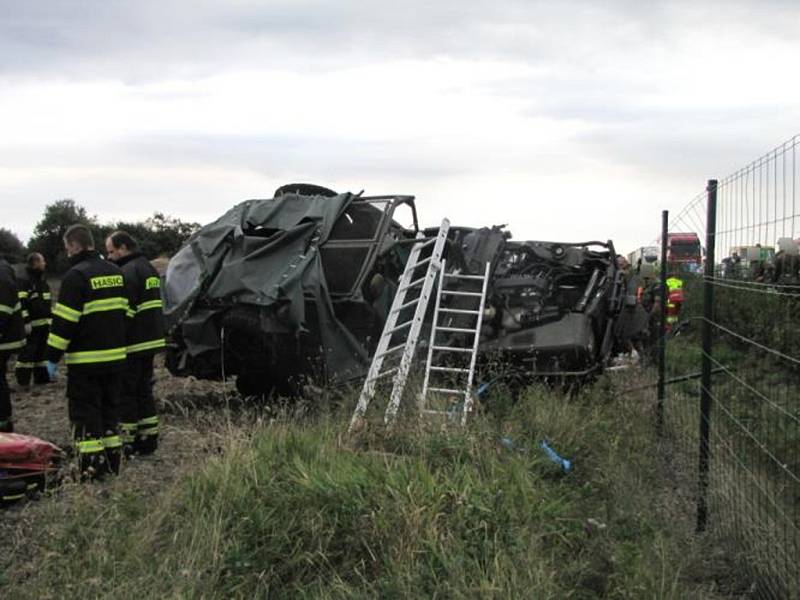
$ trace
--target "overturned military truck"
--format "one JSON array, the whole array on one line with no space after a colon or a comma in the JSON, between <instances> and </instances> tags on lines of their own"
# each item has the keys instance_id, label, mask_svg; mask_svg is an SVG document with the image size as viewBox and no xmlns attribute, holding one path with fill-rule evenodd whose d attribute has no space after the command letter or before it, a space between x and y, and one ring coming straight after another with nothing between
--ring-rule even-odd
<instances>
[{"instance_id":1,"label":"overturned military truck","mask_svg":"<svg viewBox=\"0 0 800 600\"><path fill-rule=\"evenodd\" d=\"M266 393L299 394L307 381L325 383L356 381L365 375L388 314L410 250L420 233L413 196L367 196L335 192L318 186L292 185L280 188L272 199L245 201L196 233L170 262L164 287L165 313L170 340L166 364L173 374L214 380L236 376L238 390L246 396ZM448 271L482 274L488 261L491 273L479 351L484 369L500 359L518 375L586 376L600 371L612 352L614 323L620 311L622 281L611 242L575 244L513 240L502 227L477 229L454 227L450 231L445 253Z\"/></svg>"}]
</instances>

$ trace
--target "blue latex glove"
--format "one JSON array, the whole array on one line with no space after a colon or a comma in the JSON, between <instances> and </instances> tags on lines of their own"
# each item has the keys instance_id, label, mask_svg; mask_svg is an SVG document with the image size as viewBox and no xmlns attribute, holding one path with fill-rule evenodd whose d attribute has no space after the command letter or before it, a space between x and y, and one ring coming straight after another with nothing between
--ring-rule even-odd
<instances>
[{"instance_id":1,"label":"blue latex glove","mask_svg":"<svg viewBox=\"0 0 800 600\"><path fill-rule=\"evenodd\" d=\"M57 374L57 363L51 362L53 361L48 361L46 366L49 377L51 381L55 381Z\"/></svg>"}]
</instances>

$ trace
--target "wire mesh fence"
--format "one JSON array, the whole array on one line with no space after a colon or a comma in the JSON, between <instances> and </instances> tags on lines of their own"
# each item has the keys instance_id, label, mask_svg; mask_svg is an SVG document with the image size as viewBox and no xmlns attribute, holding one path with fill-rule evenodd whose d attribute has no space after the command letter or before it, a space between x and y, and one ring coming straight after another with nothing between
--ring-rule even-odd
<instances>
[{"instance_id":1,"label":"wire mesh fence","mask_svg":"<svg viewBox=\"0 0 800 600\"><path fill-rule=\"evenodd\" d=\"M661 240L667 259L666 348L664 380L678 382L667 386L663 399L663 433L673 439L674 454L687 485L697 486L698 527L728 540L756 598L800 598L800 245L800 207L797 196L797 135L726 178L709 182L708 190L694 198L670 220L668 232Z\"/></svg>"}]
</instances>

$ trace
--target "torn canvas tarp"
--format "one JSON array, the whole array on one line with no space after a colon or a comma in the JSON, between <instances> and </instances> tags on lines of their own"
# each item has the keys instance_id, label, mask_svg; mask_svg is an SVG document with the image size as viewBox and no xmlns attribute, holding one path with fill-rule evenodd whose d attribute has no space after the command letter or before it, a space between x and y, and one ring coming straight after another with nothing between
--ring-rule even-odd
<instances>
[{"instance_id":1,"label":"torn canvas tarp","mask_svg":"<svg viewBox=\"0 0 800 600\"><path fill-rule=\"evenodd\" d=\"M172 340L170 367L175 372L185 371L190 362L200 360L211 371L228 369L230 375L244 370L292 369L289 354L299 352L298 361L314 355L318 366L343 378L356 376L368 366L368 348L338 316L354 302L367 303L359 286L375 258L391 214L385 207L349 193L328 196L288 193L272 199L244 201L214 222L200 229L169 263L164 289L165 315ZM246 340L251 349L233 348L229 364L223 364L226 334L229 339Z\"/></svg>"}]
</instances>

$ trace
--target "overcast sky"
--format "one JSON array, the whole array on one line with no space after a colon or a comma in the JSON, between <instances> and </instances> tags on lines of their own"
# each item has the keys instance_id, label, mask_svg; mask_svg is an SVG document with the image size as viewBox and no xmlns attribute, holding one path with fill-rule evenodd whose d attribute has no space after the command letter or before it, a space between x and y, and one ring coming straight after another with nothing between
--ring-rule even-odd
<instances>
[{"instance_id":1,"label":"overcast sky","mask_svg":"<svg viewBox=\"0 0 800 600\"><path fill-rule=\"evenodd\" d=\"M47 203L71 197L102 220L143 219L158 210L187 220L208 222L242 199L270 197L280 184L305 180L342 191L416 194L421 221L432 225L445 216L462 225L509 224L517 239L583 240L613 238L622 252L650 242L658 232L661 208L677 210L703 189L707 179L726 175L800 131L800 84L796 72L800 48L800 2L774 0L709 2L573 1L375 1L311 2L299 0L230 1L0 0L0 223L27 239Z\"/></svg>"}]
</instances>

